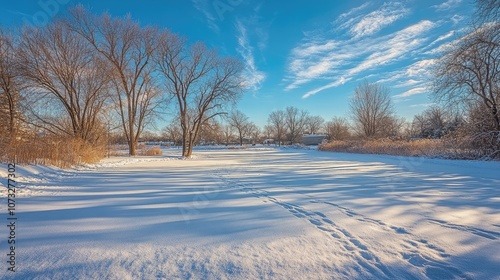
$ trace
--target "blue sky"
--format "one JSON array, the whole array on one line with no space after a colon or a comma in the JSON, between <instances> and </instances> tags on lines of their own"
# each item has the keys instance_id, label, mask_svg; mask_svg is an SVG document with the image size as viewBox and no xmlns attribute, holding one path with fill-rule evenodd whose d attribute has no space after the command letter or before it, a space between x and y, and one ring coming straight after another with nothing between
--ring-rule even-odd
<instances>
[{"instance_id":1,"label":"blue sky","mask_svg":"<svg viewBox=\"0 0 500 280\"><path fill-rule=\"evenodd\" d=\"M335 116L348 116L348 101L356 86L364 80L381 83L390 89L397 114L410 120L432 103L427 87L430 80L430 69L446 45L452 43L467 25L474 6L472 0L332 1L323 0L293 1L264 0L256 1L248 0L104 1L42 0L38 1L4 1L0 7L0 24L5 26L21 25L24 21L33 24L43 24L52 17L60 15L69 7L81 3L98 13L105 11L117 16L129 13L143 24L152 24L167 28L188 38L191 42L203 41L211 47L218 48L221 54L239 56L246 65L245 75L250 86L238 104L238 108L260 126L264 125L271 111L291 106L306 110L315 115L320 115L327 120Z\"/></svg>"}]
</instances>

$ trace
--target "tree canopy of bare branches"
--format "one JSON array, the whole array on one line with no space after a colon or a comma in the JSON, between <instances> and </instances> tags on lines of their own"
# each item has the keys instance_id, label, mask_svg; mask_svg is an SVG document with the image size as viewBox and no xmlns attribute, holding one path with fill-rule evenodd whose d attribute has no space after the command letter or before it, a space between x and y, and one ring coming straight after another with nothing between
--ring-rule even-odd
<instances>
[{"instance_id":1,"label":"tree canopy of bare branches","mask_svg":"<svg viewBox=\"0 0 500 280\"><path fill-rule=\"evenodd\" d=\"M183 133L183 142L182 155L190 158L195 141L198 137L202 125L212 118L225 113L224 108L238 98L243 89L241 74L244 65L235 58L219 56L216 51L209 49L201 42L188 47L185 40L173 34L161 37L161 47L156 54L156 60L158 68L165 80L164 88L177 102L180 123Z\"/></svg>"},{"instance_id":2,"label":"tree canopy of bare branches","mask_svg":"<svg viewBox=\"0 0 500 280\"><path fill-rule=\"evenodd\" d=\"M233 111L227 116L228 124L236 130L238 134L238 138L241 147L243 144L244 138L247 137L251 136L253 130L255 125L249 121L248 117L245 114L238 110L234 110L236 111Z\"/></svg>"},{"instance_id":3,"label":"tree canopy of bare branches","mask_svg":"<svg viewBox=\"0 0 500 280\"><path fill-rule=\"evenodd\" d=\"M19 92L20 88L18 74L15 68L16 63L15 58L14 43L11 37L2 30L0 30L0 121L4 127L5 131L0 131L0 133L8 132L10 138L14 138L16 135L16 130L18 126L17 120L19 116L19 102L20 96Z\"/></svg>"},{"instance_id":4,"label":"tree canopy of bare branches","mask_svg":"<svg viewBox=\"0 0 500 280\"><path fill-rule=\"evenodd\" d=\"M414 136L425 138L440 138L449 132L455 129L458 123L452 116L449 111L442 108L436 106L432 106L420 114L414 116L412 124L412 131L414 132Z\"/></svg>"},{"instance_id":5,"label":"tree canopy of bare branches","mask_svg":"<svg viewBox=\"0 0 500 280\"><path fill-rule=\"evenodd\" d=\"M23 30L17 55L20 72L29 92L28 103L25 107L30 113L32 123L58 135L62 134L81 139L92 145L101 135L97 130L100 126L99 114L105 104L110 83L109 70L103 60L99 58L85 39L70 29L60 21L55 21L42 28L38 27L27 27Z\"/></svg>"},{"instance_id":6,"label":"tree canopy of bare branches","mask_svg":"<svg viewBox=\"0 0 500 280\"><path fill-rule=\"evenodd\" d=\"M100 55L111 67L111 71L106 75L113 77L114 94L113 98L118 108L124 133L128 142L130 155L136 155L136 147L140 136L145 127L151 120L159 103L160 92L155 84L153 55L159 49L162 34L158 29L151 27L142 27L129 17L121 18L114 18L107 14L98 16L90 13L80 5L70 11L71 17L68 21L69 26L89 42Z\"/></svg>"},{"instance_id":7,"label":"tree canopy of bare branches","mask_svg":"<svg viewBox=\"0 0 500 280\"><path fill-rule=\"evenodd\" d=\"M182 130L178 121L174 118L162 131L162 136L167 139L171 141L176 145L181 145L182 143Z\"/></svg>"},{"instance_id":8,"label":"tree canopy of bare branches","mask_svg":"<svg viewBox=\"0 0 500 280\"><path fill-rule=\"evenodd\" d=\"M460 39L459 43L449 49L439 61L435 70L435 77L434 86L436 99L447 104L459 104L466 108L483 108L474 112L474 121L483 120L481 124L476 127L483 127L484 131L476 132L475 138L480 138L480 141L473 141L483 143L481 147L489 151L492 156L498 155L500 151L500 38L500 21L486 23L470 32ZM477 117L481 112L485 117Z\"/></svg>"},{"instance_id":9,"label":"tree canopy of bare branches","mask_svg":"<svg viewBox=\"0 0 500 280\"><path fill-rule=\"evenodd\" d=\"M500 155L500 23L499 19L500 1L496 0L476 0L477 10L472 21L472 26L453 46L449 46L443 56L439 58L434 71L434 99L448 106L455 106L465 111L467 117L465 121L469 123L467 131L472 143L484 153L494 157Z\"/></svg>"},{"instance_id":10,"label":"tree canopy of bare branches","mask_svg":"<svg viewBox=\"0 0 500 280\"><path fill-rule=\"evenodd\" d=\"M268 122L269 130L275 139L279 146L281 143L284 139L286 135L286 126L285 111L281 110L279 110L271 112L268 118Z\"/></svg>"},{"instance_id":11,"label":"tree canopy of bare branches","mask_svg":"<svg viewBox=\"0 0 500 280\"><path fill-rule=\"evenodd\" d=\"M306 129L305 127L306 132L310 133L311 134L315 134L319 133L322 128L325 121L324 120L321 116L308 116L306 120Z\"/></svg>"},{"instance_id":12,"label":"tree canopy of bare branches","mask_svg":"<svg viewBox=\"0 0 500 280\"><path fill-rule=\"evenodd\" d=\"M289 106L285 110L285 122L287 130L288 136L288 141L292 144L297 143L300 141L306 127L307 119L309 115L307 111L303 110L299 110L298 108Z\"/></svg>"},{"instance_id":13,"label":"tree canopy of bare branches","mask_svg":"<svg viewBox=\"0 0 500 280\"><path fill-rule=\"evenodd\" d=\"M500 22L495 23L486 24L480 28L474 30L462 38L456 46L451 47L440 60L435 70L435 77L434 86L436 93L435 97L439 101L443 101L449 104L457 102L464 104L471 102L482 102L488 110L492 124L497 131L500 130L500 118L499 114L500 92Z\"/></svg>"},{"instance_id":14,"label":"tree canopy of bare branches","mask_svg":"<svg viewBox=\"0 0 500 280\"><path fill-rule=\"evenodd\" d=\"M349 122L346 118L340 117L335 117L330 120L331 121L326 122L325 126L325 130L328 135L329 135L331 141L332 140L345 140L349 139L351 135Z\"/></svg>"},{"instance_id":15,"label":"tree canopy of bare branches","mask_svg":"<svg viewBox=\"0 0 500 280\"><path fill-rule=\"evenodd\" d=\"M500 18L500 0L476 0L476 4L477 10L475 16L475 17L479 23L479 24L488 22L492 21L496 21L498 22Z\"/></svg>"},{"instance_id":16,"label":"tree canopy of bare branches","mask_svg":"<svg viewBox=\"0 0 500 280\"><path fill-rule=\"evenodd\" d=\"M350 100L349 104L355 128L360 135L368 138L385 137L384 132L384 124L387 124L388 120L394 117L394 112L392 102L387 88L382 85L365 81L356 87L354 94Z\"/></svg>"},{"instance_id":17,"label":"tree canopy of bare branches","mask_svg":"<svg viewBox=\"0 0 500 280\"><path fill-rule=\"evenodd\" d=\"M219 123L214 117L203 124L201 129L199 138L199 142L205 144L217 144L224 143L225 141L224 133L224 129L221 123Z\"/></svg>"}]
</instances>

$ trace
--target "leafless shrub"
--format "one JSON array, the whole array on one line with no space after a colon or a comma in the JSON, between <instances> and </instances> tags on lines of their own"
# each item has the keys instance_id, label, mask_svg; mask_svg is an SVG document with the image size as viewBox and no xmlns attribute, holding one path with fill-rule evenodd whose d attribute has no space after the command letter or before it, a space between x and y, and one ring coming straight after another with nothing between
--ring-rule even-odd
<instances>
[{"instance_id":1,"label":"leafless shrub","mask_svg":"<svg viewBox=\"0 0 500 280\"><path fill-rule=\"evenodd\" d=\"M328 121L325 125L325 130L326 132L329 136L331 140L348 140L351 136L350 126L348 120L345 118L339 117L335 117Z\"/></svg>"}]
</instances>

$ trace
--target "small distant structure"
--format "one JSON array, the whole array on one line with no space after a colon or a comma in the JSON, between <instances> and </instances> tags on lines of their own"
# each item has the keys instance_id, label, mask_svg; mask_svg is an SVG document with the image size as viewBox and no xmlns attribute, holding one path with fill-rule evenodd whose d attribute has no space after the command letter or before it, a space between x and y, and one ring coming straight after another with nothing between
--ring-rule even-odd
<instances>
[{"instance_id":1,"label":"small distant structure","mask_svg":"<svg viewBox=\"0 0 500 280\"><path fill-rule=\"evenodd\" d=\"M311 134L307 135L303 135L302 138L302 144L307 145L319 145L327 141L328 139L328 135L326 134Z\"/></svg>"}]
</instances>

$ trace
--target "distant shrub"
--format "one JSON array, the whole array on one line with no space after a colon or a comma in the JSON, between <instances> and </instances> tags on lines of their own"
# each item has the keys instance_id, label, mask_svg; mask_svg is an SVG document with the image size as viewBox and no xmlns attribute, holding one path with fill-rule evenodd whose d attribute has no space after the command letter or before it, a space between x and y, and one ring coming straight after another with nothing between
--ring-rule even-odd
<instances>
[{"instance_id":1,"label":"distant shrub","mask_svg":"<svg viewBox=\"0 0 500 280\"><path fill-rule=\"evenodd\" d=\"M248 149L248 147L246 146L228 146L228 149Z\"/></svg>"}]
</instances>

